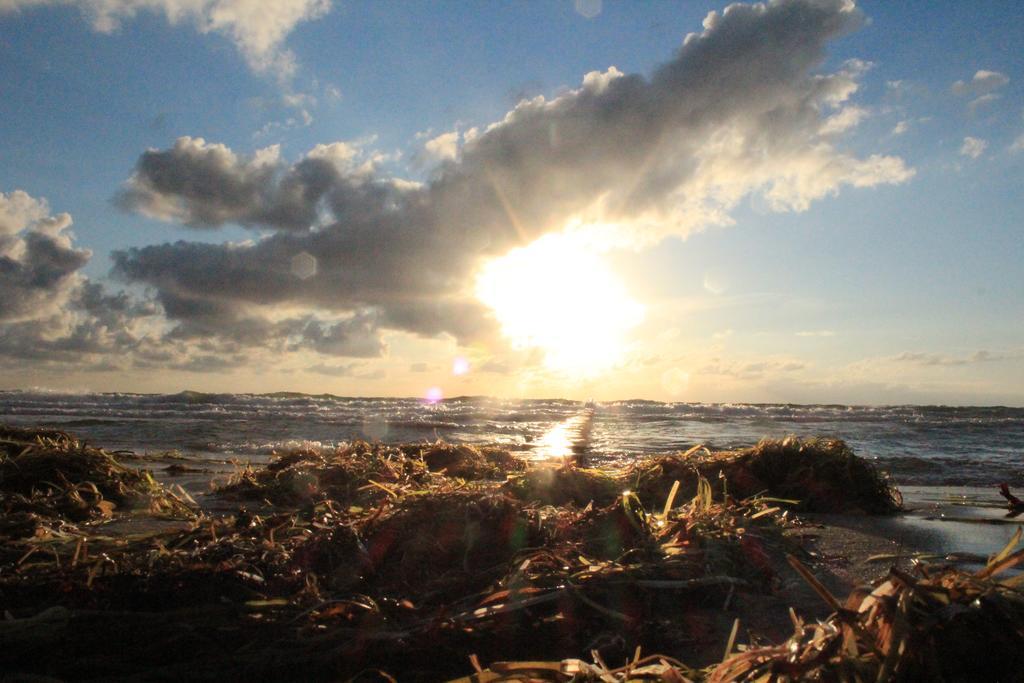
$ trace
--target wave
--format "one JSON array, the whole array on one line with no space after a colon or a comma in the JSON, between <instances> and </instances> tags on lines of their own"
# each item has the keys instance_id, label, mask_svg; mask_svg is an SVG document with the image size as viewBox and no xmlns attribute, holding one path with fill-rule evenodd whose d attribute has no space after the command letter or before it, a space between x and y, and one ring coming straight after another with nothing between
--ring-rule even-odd
<instances>
[{"instance_id":1,"label":"wave","mask_svg":"<svg viewBox=\"0 0 1024 683\"><path fill-rule=\"evenodd\" d=\"M232 452L256 457L300 444L334 445L359 438L406 442L441 438L482 443L523 444L581 411L583 402L552 398L523 400L464 395L429 405L418 398L346 398L333 395L280 392L268 394L238 394L185 391L172 394L20 390L0 392L0 420L69 429L93 442L142 451L174 448L209 453ZM998 480L1021 482L1024 472L1020 464L1024 445L1024 408L933 406L869 406L736 403L671 403L633 399L595 403L591 453L595 463L612 464L647 453L667 452L702 443L721 449L750 445L762 437L831 435L847 440L858 453L872 457L902 483L976 483L984 486Z\"/></svg>"}]
</instances>

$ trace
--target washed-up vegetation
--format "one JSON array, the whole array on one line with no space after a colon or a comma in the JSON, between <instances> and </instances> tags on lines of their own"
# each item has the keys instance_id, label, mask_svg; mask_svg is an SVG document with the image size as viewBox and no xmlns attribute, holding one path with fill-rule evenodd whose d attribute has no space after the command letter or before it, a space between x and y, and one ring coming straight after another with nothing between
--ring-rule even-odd
<instances>
[{"instance_id":1,"label":"washed-up vegetation","mask_svg":"<svg viewBox=\"0 0 1024 683\"><path fill-rule=\"evenodd\" d=\"M1019 535L983 569L972 574L947 566L918 565L915 576L894 568L872 586L853 591L842 605L797 558L789 557L792 565L834 611L827 620L810 623L791 611L794 634L781 644L735 647L736 627L731 633L722 662L697 670L670 656L659 654L643 656L640 647L624 666L610 667L597 651L587 660L570 658L559 661L501 661L484 669L477 658L471 660L477 671L455 683L507 681L595 682L640 681L731 683L770 681L947 681L1019 681L1024 671L1024 597L1021 573L1002 580L998 576L1022 562L1024 550L1013 551L1019 540Z\"/></svg>"},{"instance_id":2,"label":"washed-up vegetation","mask_svg":"<svg viewBox=\"0 0 1024 683\"><path fill-rule=\"evenodd\" d=\"M1016 681L1024 674L1024 596L1020 574L999 581L998 576L1024 560L1024 550L1013 552L1020 538L1019 534L979 572L968 573L949 567L917 565L917 576L893 568L869 590L854 590L842 606L794 557L791 562L835 611L826 622L810 624L794 616L794 636L779 645L749 649L714 668L709 682L757 681L765 678L786 676L789 680L960 681Z\"/></svg>"},{"instance_id":3,"label":"washed-up vegetation","mask_svg":"<svg viewBox=\"0 0 1024 683\"><path fill-rule=\"evenodd\" d=\"M186 496L176 494L157 483L149 472L122 466L114 455L102 449L92 447L63 432L52 430L33 430L0 426L0 510L3 514L0 524L0 539L42 536L74 530L74 524L95 520L111 519L120 512L143 510L156 515L189 518L195 514Z\"/></svg>"},{"instance_id":4,"label":"washed-up vegetation","mask_svg":"<svg viewBox=\"0 0 1024 683\"><path fill-rule=\"evenodd\" d=\"M335 449L304 448L295 450L281 456L264 468L247 467L233 476L218 492L221 496L234 499L263 501L276 505L297 505L326 500L353 505L373 505L388 497L395 498L403 494L439 485L452 478L483 480L505 477L508 473L525 470L526 463L505 450L443 443L391 446L357 441Z\"/></svg>"},{"instance_id":5,"label":"washed-up vegetation","mask_svg":"<svg viewBox=\"0 0 1024 683\"><path fill-rule=\"evenodd\" d=\"M618 472L561 467L530 468L511 452L441 443L395 446L359 443L332 450L303 449L283 454L265 467L242 469L210 495L219 502L241 506L231 515L198 514L180 528L130 536L101 536L102 527L58 535L8 538L0 555L0 599L9 618L0 624L0 664L6 671L63 678L254 678L445 680L471 673L473 680L748 680L755 680L772 665L768 653L732 627L739 596L769 596L779 588L787 554L803 550L782 533L793 507L808 503L783 485L809 475L784 476L784 468L827 457L819 469L833 494L853 501L831 507L890 512L898 500L881 477L874 504L848 481L870 468L837 442L788 442L717 457L697 450ZM137 500L179 500L145 474L122 466L107 452L47 436L32 442L55 464L35 469L40 482L56 479L75 486L87 481L122 510ZM65 496L69 486L30 485L22 472L8 480L5 460L3 489ZM813 649L814 634L799 623L800 648ZM757 474L761 488L731 478L747 469ZM852 619L847 608L837 613L835 629ZM878 650L864 646L850 657L862 659ZM672 656L643 657L636 647ZM994 581L987 575L972 580L982 587ZM25 458L35 451L21 449L11 458ZM757 453L771 462L757 470ZM854 652L845 640L838 653ZM733 657L715 669L724 652Z\"/></svg>"},{"instance_id":6,"label":"washed-up vegetation","mask_svg":"<svg viewBox=\"0 0 1024 683\"><path fill-rule=\"evenodd\" d=\"M903 502L899 492L878 469L866 460L857 456L842 440L827 438L800 439L789 437L781 440L765 439L753 447L731 451L713 452L700 445L684 453L658 457L638 463L627 476L634 478L638 492L656 497L665 493L675 480L683 481L685 494L695 491L699 477L722 481L721 494L742 498L770 490L773 496L796 500L799 510L821 512L863 512L875 514L891 513L900 509Z\"/></svg>"}]
</instances>

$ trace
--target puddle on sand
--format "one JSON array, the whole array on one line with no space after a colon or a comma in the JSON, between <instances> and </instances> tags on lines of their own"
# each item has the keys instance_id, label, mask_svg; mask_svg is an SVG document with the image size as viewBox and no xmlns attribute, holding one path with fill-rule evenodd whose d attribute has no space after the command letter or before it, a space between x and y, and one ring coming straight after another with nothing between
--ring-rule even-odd
<instances>
[{"instance_id":1,"label":"puddle on sand","mask_svg":"<svg viewBox=\"0 0 1024 683\"><path fill-rule=\"evenodd\" d=\"M996 487L909 486L901 487L907 513L899 517L899 523L919 534L934 553L961 553L988 556L1001 551L1011 539L1019 526L1024 525L1024 515L1015 517L1008 515L1005 500L1000 496Z\"/></svg>"}]
</instances>

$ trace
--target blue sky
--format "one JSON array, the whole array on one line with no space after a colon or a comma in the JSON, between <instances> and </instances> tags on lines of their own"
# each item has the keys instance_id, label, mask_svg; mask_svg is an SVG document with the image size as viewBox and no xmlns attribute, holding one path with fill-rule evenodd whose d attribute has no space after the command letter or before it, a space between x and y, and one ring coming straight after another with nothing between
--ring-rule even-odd
<instances>
[{"instance_id":1,"label":"blue sky","mask_svg":"<svg viewBox=\"0 0 1024 683\"><path fill-rule=\"evenodd\" d=\"M760 99L721 115L734 123L665 133L727 135L765 165L754 174L739 163L717 169L705 140L657 156L660 177L649 176L637 215L583 201L589 167L567 169L528 146L511 149L487 141L517 126L505 115L548 116L560 101L576 103L585 73L616 70L649 78L660 65L672 63L688 32L720 43L730 69L743 67L743 43L730 48L730 27L743 15L714 2L592 3L588 18L572 2L452 3L284 1L252 13L244 0L81 2L0 0L0 188L8 205L0 252L13 269L0 293L24 305L0 306L0 365L6 367L4 385L144 390L313 390L355 395L486 394L719 401L1024 404L1024 72L1024 32L1015 2L861 2L853 13L836 0L806 5L847 23L822 39L822 55L785 72L795 48L779 43L779 88L779 111L836 123L833 132L807 133L808 120L742 123ZM458 238L414 251L430 230L447 235L450 213L376 239L366 206L311 203L301 225L255 213L225 194L235 185L264 199L307 157L339 170L345 190L372 186L403 205L448 183L471 182L474 169L515 165L490 153L532 160L553 183L573 183L573 220L614 223L619 238L611 249L584 230L578 249L595 251L624 291L644 308L643 321L615 327L616 309L564 332L564 342L605 354L584 368L545 363L561 351L509 333L505 314L473 297L472 279L490 262L564 227L563 196L519 197L524 216L556 217L557 224L528 224L513 242L469 217ZM225 266L225 257L247 259L244 273L257 273L268 253L291 258L290 247L313 254L321 270L300 282L247 280ZM26 246L35 233L49 235L68 255L59 273L44 279ZM362 277L329 252L348 221L359 221ZM589 162L611 168L638 129L600 126L599 108L586 130L611 136L608 155ZM829 75L856 85L839 100L789 100ZM517 278L545 278L554 299L567 286L587 290L586 276L525 271ZM716 214L682 208L679 199L702 193ZM782 2L749 16L762 23L803 2ZM38 221L67 212L75 224L55 231ZM211 258L201 288L185 265ZM828 177L837 164L887 159ZM130 252L180 241L210 246ZM789 182L781 205L764 188ZM545 111L516 108L541 95ZM791 41L819 40L793 27ZM199 157L222 164L214 175ZM532 310L530 300L501 304Z\"/></svg>"}]
</instances>

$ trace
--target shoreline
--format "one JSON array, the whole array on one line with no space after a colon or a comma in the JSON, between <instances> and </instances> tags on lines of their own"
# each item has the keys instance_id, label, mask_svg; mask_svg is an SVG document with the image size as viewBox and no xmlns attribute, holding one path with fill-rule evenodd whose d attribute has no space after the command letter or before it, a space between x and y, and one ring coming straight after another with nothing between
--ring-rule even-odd
<instances>
[{"instance_id":1,"label":"shoreline","mask_svg":"<svg viewBox=\"0 0 1024 683\"><path fill-rule=\"evenodd\" d=\"M61 396L20 394L0 402L0 411L9 421L26 425L39 422L62 427L105 447L154 452L171 447L217 459L236 458L266 463L271 453L312 444L326 449L358 438L389 443L408 443L443 439L455 443L494 444L511 450L535 448L548 431L580 412L580 404L567 401L532 401L452 398L433 404L412 400L273 398L224 394L219 398L189 403L173 396ZM1005 481L1015 488L1024 488L1024 472L1019 466L1020 443L1024 443L1024 410L1011 408L905 406L878 408L830 405L736 404L699 404L619 401L596 406L591 443L592 464L604 467L627 465L634 454L652 455L680 451L701 442L719 451L746 446L763 437L831 435L845 440L859 454L890 470L899 483L988 485Z\"/></svg>"}]
</instances>

